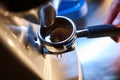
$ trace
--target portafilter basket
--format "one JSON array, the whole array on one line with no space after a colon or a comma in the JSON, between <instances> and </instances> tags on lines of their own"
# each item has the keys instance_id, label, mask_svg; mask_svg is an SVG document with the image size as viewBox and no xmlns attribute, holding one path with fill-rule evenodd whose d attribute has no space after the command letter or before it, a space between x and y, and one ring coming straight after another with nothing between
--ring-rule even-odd
<instances>
[{"instance_id":1,"label":"portafilter basket","mask_svg":"<svg viewBox=\"0 0 120 80\"><path fill-rule=\"evenodd\" d=\"M74 45L73 47L76 37L76 27L72 20L69 19L69 18L62 16L56 16L56 18L54 24L48 27L46 27L40 26L38 30L38 37L41 43L42 47L52 53L62 53L66 51L74 48Z\"/></svg>"}]
</instances>

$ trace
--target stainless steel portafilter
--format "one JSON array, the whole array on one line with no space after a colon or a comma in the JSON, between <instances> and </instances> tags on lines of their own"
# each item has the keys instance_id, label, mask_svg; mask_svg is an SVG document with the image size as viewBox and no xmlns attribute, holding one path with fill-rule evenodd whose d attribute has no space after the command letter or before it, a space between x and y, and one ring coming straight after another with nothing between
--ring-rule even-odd
<instances>
[{"instance_id":1,"label":"stainless steel portafilter","mask_svg":"<svg viewBox=\"0 0 120 80\"><path fill-rule=\"evenodd\" d=\"M56 16L56 18L54 24L48 27L44 27L40 26L38 30L38 37L43 47L44 48L50 52L53 53L61 53L66 51L70 49L73 49L73 46L72 45L74 44L76 37L76 29L75 25L69 18L61 16Z\"/></svg>"},{"instance_id":2,"label":"stainless steel portafilter","mask_svg":"<svg viewBox=\"0 0 120 80\"><path fill-rule=\"evenodd\" d=\"M94 38L99 37L114 36L120 36L120 28L117 28L111 24L103 25L98 25L87 27L83 29L77 31L76 28L75 23L74 25L73 21L66 17L62 16L57 16L55 20L54 24L48 27L39 27L38 33L38 37L41 42L41 43L43 47L44 48L50 52L55 53L62 53L70 50L74 48L74 44L77 37L83 37Z\"/></svg>"}]
</instances>

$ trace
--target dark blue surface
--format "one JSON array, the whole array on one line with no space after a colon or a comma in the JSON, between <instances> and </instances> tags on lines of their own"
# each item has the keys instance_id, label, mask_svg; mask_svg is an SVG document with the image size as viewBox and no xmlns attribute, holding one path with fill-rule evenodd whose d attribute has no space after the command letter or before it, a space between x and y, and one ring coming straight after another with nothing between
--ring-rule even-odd
<instances>
[{"instance_id":1,"label":"dark blue surface","mask_svg":"<svg viewBox=\"0 0 120 80\"><path fill-rule=\"evenodd\" d=\"M81 9L82 5L83 6L85 2L85 0L74 1L70 1L66 0L68 1L62 1L59 6L58 13L58 15L63 15L68 14ZM72 15L73 15L73 14L72 13Z\"/></svg>"}]
</instances>

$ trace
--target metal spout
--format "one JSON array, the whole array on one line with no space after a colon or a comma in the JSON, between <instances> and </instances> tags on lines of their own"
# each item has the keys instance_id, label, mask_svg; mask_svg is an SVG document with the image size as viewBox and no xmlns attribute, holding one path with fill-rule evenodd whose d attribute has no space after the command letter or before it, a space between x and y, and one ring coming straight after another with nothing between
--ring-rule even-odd
<instances>
[{"instance_id":1,"label":"metal spout","mask_svg":"<svg viewBox=\"0 0 120 80\"><path fill-rule=\"evenodd\" d=\"M41 20L40 21L41 25L44 27L48 27L52 25L52 23L53 25L55 20L56 14L56 12L51 3L50 3L46 5L41 8L39 12L39 16Z\"/></svg>"}]
</instances>

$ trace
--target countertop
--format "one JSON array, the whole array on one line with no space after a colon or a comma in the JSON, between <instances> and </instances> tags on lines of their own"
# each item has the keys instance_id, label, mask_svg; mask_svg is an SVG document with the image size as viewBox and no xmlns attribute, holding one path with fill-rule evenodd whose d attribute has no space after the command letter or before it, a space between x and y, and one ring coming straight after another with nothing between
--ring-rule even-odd
<instances>
[{"instance_id":1,"label":"countertop","mask_svg":"<svg viewBox=\"0 0 120 80\"><path fill-rule=\"evenodd\" d=\"M96 38L92 39L84 38L77 38L76 45L76 50L78 54L79 59L82 66L84 80L120 80L120 43L117 43L113 41L110 37L105 37L101 38ZM87 0L88 6L88 12L86 16L84 18L73 21L76 23L77 29L79 29L88 26L100 24L104 24L105 19L107 14L112 0Z\"/></svg>"}]
</instances>

